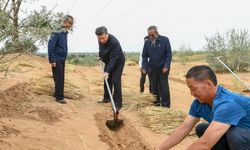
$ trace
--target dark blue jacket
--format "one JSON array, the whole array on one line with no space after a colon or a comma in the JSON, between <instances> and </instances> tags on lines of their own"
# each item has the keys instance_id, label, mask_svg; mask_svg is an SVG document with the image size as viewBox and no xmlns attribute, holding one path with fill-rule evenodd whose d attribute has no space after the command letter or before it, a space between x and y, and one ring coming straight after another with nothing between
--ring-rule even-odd
<instances>
[{"instance_id":1,"label":"dark blue jacket","mask_svg":"<svg viewBox=\"0 0 250 150\"><path fill-rule=\"evenodd\" d=\"M60 31L54 32L52 32L52 33L49 40L48 45L48 55L49 61L50 63L59 62L64 62L66 59L68 53L67 36L68 32L63 30Z\"/></svg>"},{"instance_id":2,"label":"dark blue jacket","mask_svg":"<svg viewBox=\"0 0 250 150\"><path fill-rule=\"evenodd\" d=\"M169 70L171 65L172 55L171 46L168 38L164 36L159 35L154 44L153 43L150 39L146 41L145 41L142 54L142 60L143 58L142 64L142 68L145 69L149 69L153 71L160 70L158 71L162 70L163 67L167 67Z\"/></svg>"},{"instance_id":3,"label":"dark blue jacket","mask_svg":"<svg viewBox=\"0 0 250 150\"><path fill-rule=\"evenodd\" d=\"M99 43L99 56L102 61L107 65L105 72L111 73L115 66L116 65L118 65L124 63L125 59L122 49L119 42L113 35L109 34L108 37L108 41L104 44Z\"/></svg>"}]
</instances>

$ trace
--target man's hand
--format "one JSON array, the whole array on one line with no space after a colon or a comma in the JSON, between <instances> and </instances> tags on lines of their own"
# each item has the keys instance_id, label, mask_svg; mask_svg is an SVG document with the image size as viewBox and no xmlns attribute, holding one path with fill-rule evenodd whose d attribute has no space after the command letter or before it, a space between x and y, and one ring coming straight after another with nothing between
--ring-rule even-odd
<instances>
[{"instance_id":1,"label":"man's hand","mask_svg":"<svg viewBox=\"0 0 250 150\"><path fill-rule=\"evenodd\" d=\"M142 73L145 74L146 74L146 69L142 69Z\"/></svg>"},{"instance_id":2,"label":"man's hand","mask_svg":"<svg viewBox=\"0 0 250 150\"><path fill-rule=\"evenodd\" d=\"M176 145L180 143L192 130L195 125L195 124L201 119L193 117L189 115L188 115L184 121L180 126L176 128L174 132L157 148L155 149L158 150L168 150L172 148Z\"/></svg>"},{"instance_id":3,"label":"man's hand","mask_svg":"<svg viewBox=\"0 0 250 150\"><path fill-rule=\"evenodd\" d=\"M189 150L194 150L192 149L201 150L212 149L212 148L220 139L227 131L230 127L231 125L214 121L212 121L208 128L206 130L202 137L200 138L186 149Z\"/></svg>"},{"instance_id":4,"label":"man's hand","mask_svg":"<svg viewBox=\"0 0 250 150\"><path fill-rule=\"evenodd\" d=\"M163 67L162 71L164 75L169 69L167 67Z\"/></svg>"},{"instance_id":5,"label":"man's hand","mask_svg":"<svg viewBox=\"0 0 250 150\"><path fill-rule=\"evenodd\" d=\"M104 76L103 74L104 79L108 79L109 77L109 73L105 72L104 71Z\"/></svg>"},{"instance_id":6,"label":"man's hand","mask_svg":"<svg viewBox=\"0 0 250 150\"><path fill-rule=\"evenodd\" d=\"M52 68L53 67L56 67L56 63L51 63Z\"/></svg>"}]
</instances>

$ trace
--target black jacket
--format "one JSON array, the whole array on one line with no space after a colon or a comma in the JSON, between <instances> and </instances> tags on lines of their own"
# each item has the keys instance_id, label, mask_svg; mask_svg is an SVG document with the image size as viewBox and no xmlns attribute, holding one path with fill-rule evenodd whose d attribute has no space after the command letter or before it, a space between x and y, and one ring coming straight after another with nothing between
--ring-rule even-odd
<instances>
[{"instance_id":1,"label":"black jacket","mask_svg":"<svg viewBox=\"0 0 250 150\"><path fill-rule=\"evenodd\" d=\"M53 32L50 37L48 44L48 54L49 62L51 63L60 62L64 62L66 59L68 52L67 37L67 33L69 32L62 30L54 32Z\"/></svg>"},{"instance_id":2,"label":"black jacket","mask_svg":"<svg viewBox=\"0 0 250 150\"><path fill-rule=\"evenodd\" d=\"M115 66L116 65L118 65L124 63L125 59L122 49L119 42L113 35L109 34L108 37L108 41L104 44L99 43L99 56L100 58L107 66L105 70L105 72L111 73Z\"/></svg>"},{"instance_id":3,"label":"black jacket","mask_svg":"<svg viewBox=\"0 0 250 150\"><path fill-rule=\"evenodd\" d=\"M164 36L159 35L157 39L156 40L155 45L150 39L146 41L145 41L143 50L142 55L142 60L143 58L142 64L142 68L146 70L148 66L151 70L160 70L164 67L170 69L171 62L172 58L172 53L170 43L168 38ZM148 61L149 59L149 63Z\"/></svg>"}]
</instances>

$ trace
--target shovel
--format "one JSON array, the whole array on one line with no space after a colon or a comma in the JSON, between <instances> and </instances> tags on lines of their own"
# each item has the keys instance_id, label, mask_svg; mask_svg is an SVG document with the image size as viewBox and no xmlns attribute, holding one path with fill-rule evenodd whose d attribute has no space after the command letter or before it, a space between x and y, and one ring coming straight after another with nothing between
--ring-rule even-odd
<instances>
[{"instance_id":1,"label":"shovel","mask_svg":"<svg viewBox=\"0 0 250 150\"><path fill-rule=\"evenodd\" d=\"M108 120L106 121L106 125L109 129L113 130L118 128L122 126L123 126L123 120L118 119L119 112L116 107L114 102L113 98L108 82L106 78L105 79L104 78L105 82L110 98L112 104L113 112L113 118L114 116L113 120ZM100 62L101 66L103 73L104 71L104 64L101 60Z\"/></svg>"}]
</instances>

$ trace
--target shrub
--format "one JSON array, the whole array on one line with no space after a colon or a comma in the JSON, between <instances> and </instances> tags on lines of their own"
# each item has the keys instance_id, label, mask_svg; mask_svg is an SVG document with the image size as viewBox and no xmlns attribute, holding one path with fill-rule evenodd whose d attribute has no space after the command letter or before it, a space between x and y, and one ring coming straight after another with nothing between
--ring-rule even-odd
<instances>
[{"instance_id":1,"label":"shrub","mask_svg":"<svg viewBox=\"0 0 250 150\"><path fill-rule=\"evenodd\" d=\"M204 48L207 53L207 58L206 56L207 61L213 69L217 72L222 72L226 71L226 68L222 66L219 62L214 59L219 56L220 56L222 60L228 67L234 71L238 72L243 71L247 71L250 64L250 60L249 62L250 56L250 41L249 34L247 30L240 30L230 29L232 30L228 30L223 36L221 33L217 32L214 36L210 37L205 37L206 39L206 43L204 47Z\"/></svg>"}]
</instances>

